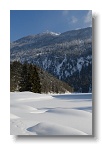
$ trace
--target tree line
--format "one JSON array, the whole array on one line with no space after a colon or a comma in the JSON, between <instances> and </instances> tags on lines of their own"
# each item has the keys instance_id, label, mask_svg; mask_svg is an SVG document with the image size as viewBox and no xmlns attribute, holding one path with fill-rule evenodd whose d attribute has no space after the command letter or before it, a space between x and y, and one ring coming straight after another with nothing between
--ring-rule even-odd
<instances>
[{"instance_id":1,"label":"tree line","mask_svg":"<svg viewBox=\"0 0 102 145\"><path fill-rule=\"evenodd\" d=\"M23 64L17 61L13 61L15 62L11 62L10 67L10 90L11 92L18 91L22 92L23 91L30 91L36 93L64 93L68 91L71 92L73 92L73 88L71 87L66 83L60 80L59 80L55 77L49 73L35 65L31 63L26 63L28 62L23 63Z\"/></svg>"},{"instance_id":2,"label":"tree line","mask_svg":"<svg viewBox=\"0 0 102 145\"><path fill-rule=\"evenodd\" d=\"M16 90L21 92L24 91L29 91L37 93L41 93L41 89L40 80L36 66L32 64L28 64L26 61L24 64L22 64L19 62L13 62L10 67L10 72L11 86L11 90L15 90L16 87Z\"/></svg>"}]
</instances>

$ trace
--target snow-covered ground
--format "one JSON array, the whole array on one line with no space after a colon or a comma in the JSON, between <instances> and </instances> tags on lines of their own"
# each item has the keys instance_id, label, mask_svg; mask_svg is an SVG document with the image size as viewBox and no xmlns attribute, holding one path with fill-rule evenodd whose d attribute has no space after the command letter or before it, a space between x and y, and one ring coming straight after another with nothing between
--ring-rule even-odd
<instances>
[{"instance_id":1,"label":"snow-covered ground","mask_svg":"<svg viewBox=\"0 0 102 145\"><path fill-rule=\"evenodd\" d=\"M54 96L43 94L39 94L28 92L11 92L10 103L11 101L10 114L11 112L10 119L10 134L15 135L92 135L92 94L73 94L53 95Z\"/></svg>"}]
</instances>

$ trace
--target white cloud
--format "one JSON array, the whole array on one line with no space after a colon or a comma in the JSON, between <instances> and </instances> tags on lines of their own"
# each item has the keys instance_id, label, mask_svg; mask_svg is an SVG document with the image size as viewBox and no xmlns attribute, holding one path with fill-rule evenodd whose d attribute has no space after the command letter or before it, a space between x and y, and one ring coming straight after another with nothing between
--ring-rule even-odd
<instances>
[{"instance_id":1,"label":"white cloud","mask_svg":"<svg viewBox=\"0 0 102 145\"><path fill-rule=\"evenodd\" d=\"M90 27L92 24L92 12L93 11L89 10L86 16L85 15L85 19L84 22L88 24Z\"/></svg>"},{"instance_id":2,"label":"white cloud","mask_svg":"<svg viewBox=\"0 0 102 145\"><path fill-rule=\"evenodd\" d=\"M73 15L71 19L71 23L74 23L72 24L77 23L78 19L74 16Z\"/></svg>"},{"instance_id":3,"label":"white cloud","mask_svg":"<svg viewBox=\"0 0 102 145\"><path fill-rule=\"evenodd\" d=\"M66 20L70 23L74 24L77 23L78 20L77 17L73 16L70 15L69 12L70 14L69 10L64 10L63 9L62 14L64 17L65 19L66 17Z\"/></svg>"}]
</instances>

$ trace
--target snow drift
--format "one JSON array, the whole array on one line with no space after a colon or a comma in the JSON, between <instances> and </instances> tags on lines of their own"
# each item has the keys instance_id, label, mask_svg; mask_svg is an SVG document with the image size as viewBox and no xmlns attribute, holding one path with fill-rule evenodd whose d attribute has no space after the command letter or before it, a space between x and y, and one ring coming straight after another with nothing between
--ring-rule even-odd
<instances>
[{"instance_id":1,"label":"snow drift","mask_svg":"<svg viewBox=\"0 0 102 145\"><path fill-rule=\"evenodd\" d=\"M10 96L11 105L10 112L11 110L10 121L10 133L13 135L92 135L92 94L74 94L52 95L52 96L44 94L39 94L28 92L11 92L11 98Z\"/></svg>"}]
</instances>

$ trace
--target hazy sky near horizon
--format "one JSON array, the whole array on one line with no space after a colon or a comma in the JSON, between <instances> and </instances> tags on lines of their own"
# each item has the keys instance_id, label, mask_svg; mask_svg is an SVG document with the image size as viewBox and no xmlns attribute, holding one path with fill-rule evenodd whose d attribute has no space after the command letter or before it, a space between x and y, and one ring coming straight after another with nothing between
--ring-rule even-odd
<instances>
[{"instance_id":1,"label":"hazy sky near horizon","mask_svg":"<svg viewBox=\"0 0 102 145\"><path fill-rule=\"evenodd\" d=\"M61 33L67 31L82 28L92 26L92 11L90 10L11 10L10 13L10 40L11 42L28 35L32 35L48 31L52 31L57 33Z\"/></svg>"}]
</instances>

